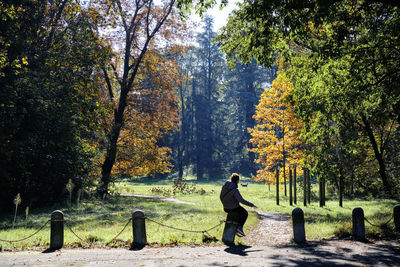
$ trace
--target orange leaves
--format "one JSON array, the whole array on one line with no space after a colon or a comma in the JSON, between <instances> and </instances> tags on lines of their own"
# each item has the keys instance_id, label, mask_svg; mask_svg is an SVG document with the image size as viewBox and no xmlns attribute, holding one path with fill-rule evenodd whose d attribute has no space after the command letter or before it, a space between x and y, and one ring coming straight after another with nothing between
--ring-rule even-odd
<instances>
[{"instance_id":1,"label":"orange leaves","mask_svg":"<svg viewBox=\"0 0 400 267\"><path fill-rule=\"evenodd\" d=\"M299 163L302 157L301 142L299 138L302 123L296 117L292 108L287 100L294 89L293 85L283 72L280 72L278 76L273 82L271 88L265 90L262 95L259 103L256 108L256 113L254 117L258 124L253 128L248 130L252 137L250 140L254 147L250 150L258 155L256 162L262 165L264 169L258 171L256 179L266 181L266 183L275 183L275 168L286 164Z\"/></svg>"},{"instance_id":2,"label":"orange leaves","mask_svg":"<svg viewBox=\"0 0 400 267\"><path fill-rule=\"evenodd\" d=\"M175 60L170 59L158 50L150 49L143 60L140 75L140 79L136 80L132 92L127 101L128 106L125 115L125 122L118 143L118 150L116 164L112 173L123 173L133 175L153 175L157 173L162 173L169 172L172 165L169 161L170 155L170 148L159 146L159 140L166 134L171 131L176 129L179 118L177 111L176 91L180 85L183 79L179 72L179 68Z\"/></svg>"}]
</instances>

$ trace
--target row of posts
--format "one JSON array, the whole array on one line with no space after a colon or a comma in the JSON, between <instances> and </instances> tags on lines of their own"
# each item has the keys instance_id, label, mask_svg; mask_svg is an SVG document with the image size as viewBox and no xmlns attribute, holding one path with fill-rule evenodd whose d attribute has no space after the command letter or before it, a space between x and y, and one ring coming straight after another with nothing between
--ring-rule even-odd
<instances>
[{"instance_id":1,"label":"row of posts","mask_svg":"<svg viewBox=\"0 0 400 267\"><path fill-rule=\"evenodd\" d=\"M55 250L63 248L64 238L64 215L62 211L56 210L51 215L51 225L50 250ZM145 222L145 217L143 212L139 210L132 213L132 224L133 238L132 249L139 249L145 247L147 240ZM304 211L300 208L295 208L292 212L293 238L296 243L303 243L306 241L305 230ZM359 207L355 207L352 212L352 235L354 240L359 240L361 241L366 240L365 235L365 221L363 209ZM236 233L237 223L239 219L239 214L235 212L229 212L227 216L223 233L222 240L225 244L230 245L234 244L234 241ZM396 232L400 232L400 205L396 205L393 210L393 217Z\"/></svg>"},{"instance_id":2,"label":"row of posts","mask_svg":"<svg viewBox=\"0 0 400 267\"><path fill-rule=\"evenodd\" d=\"M354 240L362 241L366 241L365 232L365 221L364 212L361 207L355 207L352 212L352 236ZM297 243L304 243L306 240L305 236L304 217L304 213L301 208L295 208L292 212L292 218L294 241ZM395 227L395 231L400 232L400 205L396 205L393 210L393 218Z\"/></svg>"},{"instance_id":3,"label":"row of posts","mask_svg":"<svg viewBox=\"0 0 400 267\"><path fill-rule=\"evenodd\" d=\"M57 250L63 248L64 238L64 223L65 221L63 211L57 210L52 212L51 217L50 243L50 250ZM137 211L133 212L132 217L132 222L133 238L132 248L135 249L144 247L147 241L146 235L145 218L144 213L138 209Z\"/></svg>"}]
</instances>

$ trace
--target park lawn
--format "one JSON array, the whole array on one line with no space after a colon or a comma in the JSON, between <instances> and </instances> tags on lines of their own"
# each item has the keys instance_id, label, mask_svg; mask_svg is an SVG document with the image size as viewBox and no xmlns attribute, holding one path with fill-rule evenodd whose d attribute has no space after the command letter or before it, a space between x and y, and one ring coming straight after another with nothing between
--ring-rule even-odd
<instances>
[{"instance_id":1,"label":"park lawn","mask_svg":"<svg viewBox=\"0 0 400 267\"><path fill-rule=\"evenodd\" d=\"M83 240L77 238L66 226L64 241L65 247L128 247L132 240L132 229L130 219L133 211L140 209L151 219L166 225L184 229L199 231L208 229L220 223L227 215L222 209L219 199L219 192L224 180L199 183L189 180L188 184L193 184L199 192L202 188L203 194L197 193L169 195L169 197L185 201L198 203L199 205L176 204L154 199L122 196L126 194L134 194L155 195L158 189L171 190L173 182L169 180L138 181L132 180L123 180L115 184L113 197L107 200L83 200L78 207L75 203L72 207L58 205L50 208L32 209L27 220L25 220L25 211L19 210L15 229L11 230L13 214L3 215L0 219L0 239L7 240L17 240L31 235L49 220L52 211L58 209L63 211L67 220L66 224ZM306 236L308 240L327 238L335 236L346 237L351 231L351 213L353 208L357 206L364 208L365 216L375 224L384 222L390 218L396 202L391 200L345 200L343 208L339 207L337 200L328 200L326 207L320 208L316 199L308 207L303 207L300 192L298 192L298 205L289 206L287 198L281 197L279 207L275 203L275 193L272 186L270 193L267 186L244 179L245 183L249 182L247 187L240 186L240 190L244 198L258 205L260 209L278 213L291 214L294 207L301 207L305 213L306 227ZM203 244L203 235L199 233L191 233L168 228L146 220L147 240L151 245ZM15 243L5 242L0 242L0 251L31 249L45 249L49 247L50 226L48 222L44 229L27 240ZM249 232L258 222L258 218L252 208L248 208L249 212L249 218L245 226L245 231ZM392 233L391 229L383 229L366 224L367 236L378 237L385 231ZM208 235L220 240L222 236L223 224L208 232ZM110 242L125 226L127 227L116 240ZM245 242L237 237L238 244Z\"/></svg>"},{"instance_id":2,"label":"park lawn","mask_svg":"<svg viewBox=\"0 0 400 267\"><path fill-rule=\"evenodd\" d=\"M303 210L305 217L305 227L307 240L315 240L336 237L349 237L351 233L352 210L356 207L361 207L364 211L365 218L369 220L372 224L377 225L387 222L392 216L394 205L399 204L396 200L380 199L363 199L353 200L345 199L343 203L343 207L339 207L339 200L334 196L328 195L325 207L319 207L317 185L313 185L312 190L313 197L310 204L304 207L303 202L303 192L298 185L297 198L297 205L289 206L289 198L284 196L283 186L280 190L280 206L276 205L275 185L269 187L262 183L253 182L248 178L241 178L241 184L248 184L247 187L238 186L244 198L256 204L260 209L290 215L294 208L299 207ZM187 183L195 185L198 190L203 189L207 192L207 195L191 194L170 196L181 200L199 203L216 204L218 209L220 205L218 198L221 187L225 180L197 183L193 179L189 179ZM158 188L171 189L173 182L169 180L164 180L146 184L139 181L123 181L116 185L120 192L128 192L124 190L131 190L136 194L143 194L147 195L152 194L152 188ZM387 227L381 227L373 226L366 222L365 224L367 237L372 238L397 238L400 236L394 232L393 218ZM251 211L252 207L247 209Z\"/></svg>"},{"instance_id":3,"label":"park lawn","mask_svg":"<svg viewBox=\"0 0 400 267\"><path fill-rule=\"evenodd\" d=\"M64 247L128 247L132 240L132 226L129 220L135 210L142 210L147 217L163 224L189 230L201 231L209 229L221 223L226 217L226 213L222 210L218 196L215 192L196 197L196 201L201 205L174 204L157 199L117 196L104 201L98 200L84 200L78 206L74 205L70 208L66 206L55 206L47 209L31 210L27 222L24 211L20 210L18 214L15 229L11 230L13 214L0 217L0 240L19 240L32 234L49 220L51 212L58 209L63 211L67 220L64 232ZM150 221L146 221L147 242L153 245L175 245L184 244L188 245L203 244L203 234L180 231L162 226ZM0 251L10 251L32 249L45 249L49 247L50 231L50 222L42 230L27 240L19 242L0 242ZM223 224L205 234L212 239L222 239ZM256 213L251 213L245 228L248 231L255 226L258 220ZM135 193L147 194L153 185L134 186ZM126 229L115 241L110 241L127 225ZM237 237L236 243L244 243L241 239ZM70 231L69 227L76 233L77 237ZM220 240L211 244L221 244ZM128 191L132 193L133 189Z\"/></svg>"}]
</instances>

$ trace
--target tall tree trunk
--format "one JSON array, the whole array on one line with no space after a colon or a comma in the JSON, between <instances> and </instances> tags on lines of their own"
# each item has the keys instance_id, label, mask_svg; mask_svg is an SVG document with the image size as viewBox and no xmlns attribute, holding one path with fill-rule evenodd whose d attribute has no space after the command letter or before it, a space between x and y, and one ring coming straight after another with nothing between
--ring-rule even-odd
<instances>
[{"instance_id":1,"label":"tall tree trunk","mask_svg":"<svg viewBox=\"0 0 400 267\"><path fill-rule=\"evenodd\" d=\"M307 195L308 199L308 204L311 204L311 182L310 171L311 170L307 169L307 178L308 196Z\"/></svg>"},{"instance_id":2,"label":"tall tree trunk","mask_svg":"<svg viewBox=\"0 0 400 267\"><path fill-rule=\"evenodd\" d=\"M292 171L289 167L289 203L291 207L293 205L292 190Z\"/></svg>"},{"instance_id":3,"label":"tall tree trunk","mask_svg":"<svg viewBox=\"0 0 400 267\"><path fill-rule=\"evenodd\" d=\"M351 197L354 197L354 180L355 176L354 171L353 169L351 176L351 180L350 191Z\"/></svg>"},{"instance_id":4,"label":"tall tree trunk","mask_svg":"<svg viewBox=\"0 0 400 267\"><path fill-rule=\"evenodd\" d=\"M305 168L303 168L303 205L306 206L307 206L307 169Z\"/></svg>"},{"instance_id":5,"label":"tall tree trunk","mask_svg":"<svg viewBox=\"0 0 400 267\"><path fill-rule=\"evenodd\" d=\"M279 205L279 183L280 185L279 178L279 170L277 167L276 172L276 204Z\"/></svg>"},{"instance_id":6,"label":"tall tree trunk","mask_svg":"<svg viewBox=\"0 0 400 267\"><path fill-rule=\"evenodd\" d=\"M183 86L179 86L179 93L181 104L181 124L179 133L178 144L178 153L177 157L178 173L178 178L181 179L183 178L183 152L185 151L186 145L186 128L187 128L185 101L183 93Z\"/></svg>"},{"instance_id":7,"label":"tall tree trunk","mask_svg":"<svg viewBox=\"0 0 400 267\"><path fill-rule=\"evenodd\" d=\"M255 127L255 120L253 117L255 113L255 107L257 103L256 101L252 101L248 100L244 102L246 103L245 111L246 113L245 117L245 121L246 129ZM247 141L248 151L247 149L248 161L248 168L250 173L254 175L256 175L255 157L255 153L250 151L251 148L253 148L252 144L248 141L251 139L251 135L247 130L245 133L245 137ZM250 99L257 99L254 86L254 82L252 79L248 84L248 90L247 90L250 94L251 95Z\"/></svg>"},{"instance_id":8,"label":"tall tree trunk","mask_svg":"<svg viewBox=\"0 0 400 267\"><path fill-rule=\"evenodd\" d=\"M293 183L294 181L294 204L297 205L297 178L296 169L296 165L294 168L293 179L294 177Z\"/></svg>"},{"instance_id":9,"label":"tall tree trunk","mask_svg":"<svg viewBox=\"0 0 400 267\"><path fill-rule=\"evenodd\" d=\"M320 176L319 183L319 203L320 207L323 207L323 190L322 179Z\"/></svg>"},{"instance_id":10,"label":"tall tree trunk","mask_svg":"<svg viewBox=\"0 0 400 267\"><path fill-rule=\"evenodd\" d=\"M343 193L344 185L343 187L344 181L344 179L343 174L341 168L339 168L339 206L342 207L343 207Z\"/></svg>"},{"instance_id":11,"label":"tall tree trunk","mask_svg":"<svg viewBox=\"0 0 400 267\"><path fill-rule=\"evenodd\" d=\"M366 132L368 136L374 152L375 158L378 162L379 166L379 172L384 188L385 192L387 196L393 198L393 194L392 194L390 185L388 179L384 160L383 155L383 148L380 150L377 143L371 127L369 122L364 115L361 115L364 125L363 127Z\"/></svg>"},{"instance_id":12,"label":"tall tree trunk","mask_svg":"<svg viewBox=\"0 0 400 267\"><path fill-rule=\"evenodd\" d=\"M114 121L108 138L109 142L107 149L106 156L104 162L102 166L102 175L101 184L98 190L98 194L101 196L107 195L108 191L109 185L112 181L111 174L112 169L114 165L116 159L117 149L117 144L123 123L123 117L124 111L126 107L126 100L128 91L126 87L121 88L121 93L118 106L114 113Z\"/></svg>"}]
</instances>

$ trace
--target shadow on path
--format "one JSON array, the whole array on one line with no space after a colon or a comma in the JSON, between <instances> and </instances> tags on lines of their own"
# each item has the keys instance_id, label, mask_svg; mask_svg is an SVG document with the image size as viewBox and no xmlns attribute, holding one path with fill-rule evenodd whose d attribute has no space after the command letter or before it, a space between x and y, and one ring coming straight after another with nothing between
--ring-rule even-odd
<instances>
[{"instance_id":1,"label":"shadow on path","mask_svg":"<svg viewBox=\"0 0 400 267\"><path fill-rule=\"evenodd\" d=\"M268 213L260 211L256 211L260 219L265 220L282 221L289 221L291 217L290 215L282 214Z\"/></svg>"},{"instance_id":2,"label":"shadow on path","mask_svg":"<svg viewBox=\"0 0 400 267\"><path fill-rule=\"evenodd\" d=\"M251 246L241 245L232 245L225 249L224 251L228 253L237 255L242 256L248 256L248 253L260 251L263 251L261 250L246 250L252 247Z\"/></svg>"},{"instance_id":3,"label":"shadow on path","mask_svg":"<svg viewBox=\"0 0 400 267\"><path fill-rule=\"evenodd\" d=\"M294 250L298 257L286 259L291 263L298 266L343 266L344 261L346 266L358 266L362 265L373 266L399 266L400 262L400 247L395 245L374 243L368 242L370 243L351 241L322 240L317 242L308 242L303 245L287 245L279 246L280 249L289 249ZM282 255L272 255L270 259L282 259ZM347 246L343 246L346 242Z\"/></svg>"}]
</instances>

